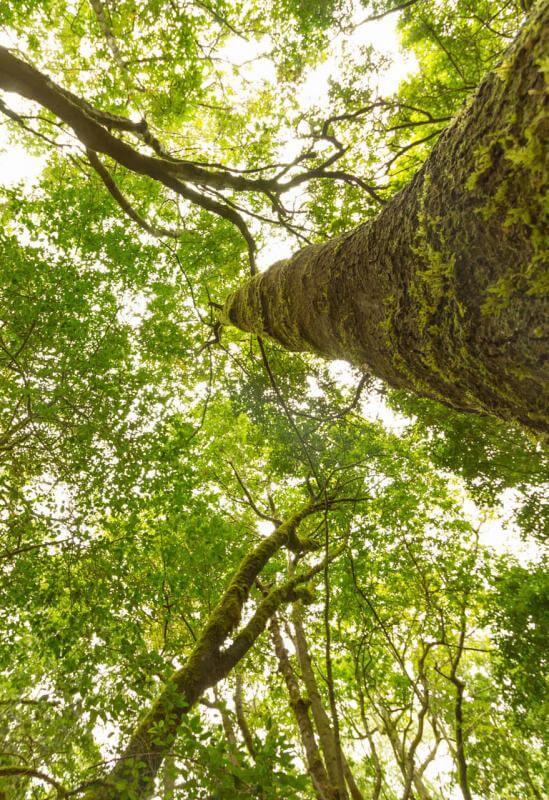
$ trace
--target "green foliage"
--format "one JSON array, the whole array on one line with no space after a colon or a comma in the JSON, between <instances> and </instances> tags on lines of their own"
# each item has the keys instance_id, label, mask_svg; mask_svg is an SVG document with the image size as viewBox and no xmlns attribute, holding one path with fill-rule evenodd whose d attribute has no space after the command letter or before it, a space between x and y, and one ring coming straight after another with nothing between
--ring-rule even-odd
<instances>
[{"instance_id":1,"label":"green foliage","mask_svg":"<svg viewBox=\"0 0 549 800\"><path fill-rule=\"evenodd\" d=\"M548 476L546 449L527 433L507 427L498 420L467 414L461 414L441 405L397 392L390 392L390 403L402 413L414 418L413 430L438 468L460 475L466 483L468 490L479 503L491 507L504 503L514 497L514 517L525 535L537 537L542 544L545 540L547 531L547 509L545 486Z\"/></svg>"},{"instance_id":2,"label":"green foliage","mask_svg":"<svg viewBox=\"0 0 549 800\"><path fill-rule=\"evenodd\" d=\"M549 622L548 611L548 586L546 565L542 562L534 568L526 569L518 565L509 565L498 579L495 596L490 610L493 616L499 649L501 655L500 674L506 693L516 713L519 726L542 736L547 723L547 657L546 646Z\"/></svg>"},{"instance_id":3,"label":"green foliage","mask_svg":"<svg viewBox=\"0 0 549 800\"><path fill-rule=\"evenodd\" d=\"M21 109L24 122L58 145L37 137L11 118L4 129L7 153L14 144L44 158L45 167L33 185L4 186L0 201L0 799L45 800L57 791L43 776L90 800L159 693L187 660L242 559L278 524L312 502L316 510L301 521L293 542L270 558L243 609L235 600L235 616L249 622L271 588L317 568L293 596L308 601L276 610L305 708L311 702L295 652L295 608L300 609L321 700L334 725L328 681L327 639L342 746L363 797L401 797L407 783L401 751L420 769L430 798L439 799L457 791L456 681L464 683L465 752L474 797L542 797L543 646L547 635L542 568L494 555L467 509L493 513L515 492L515 514L522 536L542 539L544 462L541 446L519 431L396 393L380 395L373 379L252 341L240 333L215 328L215 306L249 269L245 242L232 222L167 191L159 183L104 159L124 196L149 224L179 230L178 238L156 238L129 218L92 169L80 144L45 111L29 105ZM143 119L173 155L199 165L218 164L256 176L281 163L289 180L302 165L317 171L335 146L344 151L337 165L345 180L311 176L291 197L297 213L283 232L291 245L332 236L375 214L424 159L443 126L498 57L523 18L518 4L416 1L398 17L403 45L420 64L392 96L380 97L376 87L388 56L350 38L357 20L391 11L396 2L351 3L122 0L108 3L20 0L1 4L0 25L10 41L60 84L103 111ZM154 744L163 752L156 787L160 798L242 798L308 800L316 796L292 706L267 629L231 674L187 713L166 753L167 728L187 699L178 693L153 728ZM270 242L276 217L268 194L209 189L207 198L245 204L259 248ZM325 103L309 103L302 93L315 70L335 53L340 59L327 83ZM243 683L242 702L248 737L235 698L237 672ZM317 567L326 552L334 557L326 570Z\"/></svg>"}]
</instances>

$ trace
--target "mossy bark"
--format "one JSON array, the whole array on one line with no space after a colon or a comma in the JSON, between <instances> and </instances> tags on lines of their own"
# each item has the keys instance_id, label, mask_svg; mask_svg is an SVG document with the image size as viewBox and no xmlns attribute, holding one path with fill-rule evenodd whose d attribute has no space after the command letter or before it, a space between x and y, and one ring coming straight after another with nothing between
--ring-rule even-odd
<instances>
[{"instance_id":1,"label":"mossy bark","mask_svg":"<svg viewBox=\"0 0 549 800\"><path fill-rule=\"evenodd\" d=\"M270 624L271 636L278 662L280 671L285 681L289 696L291 708L296 721L304 751L307 769L312 781L317 800L338 800L337 789L331 783L317 745L313 726L309 716L309 704L301 693L297 679L290 661L289 655L284 643L277 620L274 616Z\"/></svg>"},{"instance_id":2,"label":"mossy bark","mask_svg":"<svg viewBox=\"0 0 549 800\"><path fill-rule=\"evenodd\" d=\"M349 790L352 800L364 800L355 780L344 753L340 746L339 759L337 751L338 745L330 719L324 707L315 674L303 623L301 606L298 602L293 605L292 619L294 626L295 638L294 642L303 680L311 706L312 713L329 776L333 784L339 786L337 797L345 799L348 795L345 785L341 788L338 762L341 761L344 779Z\"/></svg>"},{"instance_id":3,"label":"mossy bark","mask_svg":"<svg viewBox=\"0 0 549 800\"><path fill-rule=\"evenodd\" d=\"M406 189L397 195L375 219L326 244L312 245L258 275L228 298L221 319L248 331L272 337L290 350L309 350L331 358L342 358L366 367L393 386L434 398L459 409L489 413L543 432L549 429L548 409L546 298L549 285L543 259L548 209L543 203L543 191L547 181L546 142L548 132L546 79L549 30L549 7L546 1L538 6L498 69L487 75L472 99L443 134L425 164Z\"/></svg>"},{"instance_id":4,"label":"mossy bark","mask_svg":"<svg viewBox=\"0 0 549 800\"><path fill-rule=\"evenodd\" d=\"M244 557L230 583L210 617L185 664L171 676L150 709L144 716L109 774L99 783L89 788L83 796L84 800L145 800L153 794L156 778L165 758L170 752L183 718L196 703L204 692L225 677L248 652L281 604L300 598L300 584L318 571L317 567L271 590L258 605L252 617L234 637L232 643L226 645L227 640L235 631L241 620L242 611L255 580L268 562L282 548L297 540L297 530L302 520L323 508L319 503L310 503L283 522L248 554Z\"/></svg>"}]
</instances>

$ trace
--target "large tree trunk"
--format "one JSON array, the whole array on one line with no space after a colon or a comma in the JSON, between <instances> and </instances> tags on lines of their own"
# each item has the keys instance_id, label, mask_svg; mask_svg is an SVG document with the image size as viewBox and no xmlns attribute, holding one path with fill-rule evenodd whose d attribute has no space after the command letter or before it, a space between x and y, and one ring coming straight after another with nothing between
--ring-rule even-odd
<instances>
[{"instance_id":1,"label":"large tree trunk","mask_svg":"<svg viewBox=\"0 0 549 800\"><path fill-rule=\"evenodd\" d=\"M549 6L545 1L535 11L497 70L487 75L470 102L447 129L410 185L393 199L375 219L334 240L306 248L255 277L227 299L221 318L245 330L270 336L290 350L314 352L365 366L391 384L441 401L459 409L486 412L540 431L549 430L546 355L547 327L543 328L544 295L549 283L543 280L543 240L547 217L543 215L544 145L548 130L547 95L542 64L547 63Z\"/></svg>"}]
</instances>

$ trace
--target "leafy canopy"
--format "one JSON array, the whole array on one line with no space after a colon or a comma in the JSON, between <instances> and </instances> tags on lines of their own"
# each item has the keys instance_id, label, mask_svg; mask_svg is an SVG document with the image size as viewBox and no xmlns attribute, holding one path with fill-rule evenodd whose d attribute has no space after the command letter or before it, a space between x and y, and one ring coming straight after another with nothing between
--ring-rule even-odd
<instances>
[{"instance_id":1,"label":"leafy canopy","mask_svg":"<svg viewBox=\"0 0 549 800\"><path fill-rule=\"evenodd\" d=\"M543 534L544 451L523 432L385 389L368 375L287 353L216 325L216 306L251 268L310 241L323 240L373 215L413 175L449 119L503 52L524 18L522 3L463 0L418 0L402 3L110 0L6 0L0 9L3 43L73 96L72 106L140 154L183 163L187 190L178 191L91 149L52 109L5 91L0 98L4 147L41 160L39 177L0 188L0 537L0 798L93 797L146 712L190 658L241 561L300 509L315 506L297 528L300 543L278 548L241 598L236 625L254 618L268 592L315 568L304 592L290 594L274 608L287 666L266 619L247 653L183 716L174 737L168 738L169 716L186 702L181 695L150 730L163 756L151 790L160 798L324 798L318 780L347 772L337 797L408 798L541 798L543 791L544 646L546 627L542 566L488 541L487 526L503 539L502 517L514 512L514 541ZM397 84L387 80L388 56L374 41L397 29L410 70ZM303 714L312 726L321 769L309 759ZM147 796L122 784L116 797Z\"/></svg>"}]
</instances>

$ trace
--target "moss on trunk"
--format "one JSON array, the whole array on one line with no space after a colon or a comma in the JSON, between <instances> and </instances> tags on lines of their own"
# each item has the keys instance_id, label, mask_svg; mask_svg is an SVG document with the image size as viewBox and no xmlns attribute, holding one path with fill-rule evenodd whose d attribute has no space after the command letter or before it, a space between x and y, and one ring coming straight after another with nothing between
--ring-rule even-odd
<instances>
[{"instance_id":1,"label":"moss on trunk","mask_svg":"<svg viewBox=\"0 0 549 800\"><path fill-rule=\"evenodd\" d=\"M298 599L305 590L300 584L318 571L318 566L305 574L272 589L257 607L255 613L230 644L223 649L229 637L239 625L243 608L255 580L270 559L291 541L297 541L297 529L304 519L322 509L322 504L310 503L278 525L276 529L243 558L236 572L205 626L185 664L173 673L152 705L132 734L129 741L113 767L103 780L89 788L83 796L84 800L145 800L153 794L156 778L165 758L170 752L183 718L207 689L213 687L231 671L250 649L280 605Z\"/></svg>"},{"instance_id":2,"label":"moss on trunk","mask_svg":"<svg viewBox=\"0 0 549 800\"><path fill-rule=\"evenodd\" d=\"M547 181L546 142L548 132L546 79L549 30L549 5L545 2L539 6L507 54L503 63L486 77L471 100L443 134L425 164L406 189L394 198L375 220L325 244L310 246L258 275L228 298L221 319L248 331L269 335L290 350L308 350L333 358L342 358L367 367L394 387L405 388L463 410L478 411L513 420L538 431L548 431L546 295L549 284L543 258L548 215L542 192Z\"/></svg>"}]
</instances>

